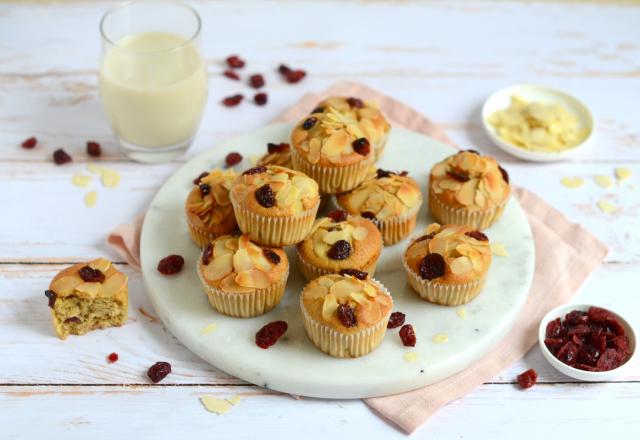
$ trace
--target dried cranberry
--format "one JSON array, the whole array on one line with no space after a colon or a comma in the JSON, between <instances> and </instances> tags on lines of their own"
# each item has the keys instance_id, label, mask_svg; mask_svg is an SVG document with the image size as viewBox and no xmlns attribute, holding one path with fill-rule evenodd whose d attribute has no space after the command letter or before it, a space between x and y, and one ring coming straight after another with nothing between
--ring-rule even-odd
<instances>
[{"instance_id":1,"label":"dried cranberry","mask_svg":"<svg viewBox=\"0 0 640 440\"><path fill-rule=\"evenodd\" d=\"M227 107L233 107L238 105L243 99L244 98L242 94L236 94L230 96L223 99L222 104Z\"/></svg>"},{"instance_id":2,"label":"dried cranberry","mask_svg":"<svg viewBox=\"0 0 640 440\"><path fill-rule=\"evenodd\" d=\"M197 186L199 186L200 193L203 198L209 194L210 194L211 190L211 186L207 183L201 183Z\"/></svg>"},{"instance_id":3,"label":"dried cranberry","mask_svg":"<svg viewBox=\"0 0 640 440\"><path fill-rule=\"evenodd\" d=\"M563 333L563 329L560 318L556 318L555 320L549 322L546 327L546 332L545 334L546 338L557 338Z\"/></svg>"},{"instance_id":4,"label":"dried cranberry","mask_svg":"<svg viewBox=\"0 0 640 440\"><path fill-rule=\"evenodd\" d=\"M584 346L579 349L577 357L577 363L584 364L592 366L595 366L597 361L601 354L599 350L592 346Z\"/></svg>"},{"instance_id":5,"label":"dried cranberry","mask_svg":"<svg viewBox=\"0 0 640 440\"><path fill-rule=\"evenodd\" d=\"M557 353L556 356L560 361L567 365L571 366L575 365L577 358L578 349L577 345L573 342L568 342L564 345L563 345Z\"/></svg>"},{"instance_id":6,"label":"dried cranberry","mask_svg":"<svg viewBox=\"0 0 640 440\"><path fill-rule=\"evenodd\" d=\"M602 354L598 360L595 367L596 367L597 371L608 371L616 368L621 365L620 359L616 350L612 348L608 348Z\"/></svg>"},{"instance_id":7,"label":"dried cranberry","mask_svg":"<svg viewBox=\"0 0 640 440\"><path fill-rule=\"evenodd\" d=\"M260 88L264 86L265 82L264 77L260 74L254 74L249 77L249 85L254 88Z\"/></svg>"},{"instance_id":8,"label":"dried cranberry","mask_svg":"<svg viewBox=\"0 0 640 440\"><path fill-rule=\"evenodd\" d=\"M213 244L209 243L203 250L202 255L202 264L207 266L210 262L213 256Z\"/></svg>"},{"instance_id":9,"label":"dried cranberry","mask_svg":"<svg viewBox=\"0 0 640 440\"><path fill-rule=\"evenodd\" d=\"M55 292L51 290L46 290L45 293L45 295L48 299L48 305L50 308L54 308L55 302L57 298L57 296Z\"/></svg>"},{"instance_id":10,"label":"dried cranberry","mask_svg":"<svg viewBox=\"0 0 640 440\"><path fill-rule=\"evenodd\" d=\"M207 171L203 172L192 182L196 185L199 185L202 179L210 174L208 173L210 172L205 172Z\"/></svg>"},{"instance_id":11,"label":"dried cranberry","mask_svg":"<svg viewBox=\"0 0 640 440\"><path fill-rule=\"evenodd\" d=\"M509 175L505 169L500 166L498 166L500 172L504 181L507 183L509 183Z\"/></svg>"},{"instance_id":12,"label":"dried cranberry","mask_svg":"<svg viewBox=\"0 0 640 440\"><path fill-rule=\"evenodd\" d=\"M259 166L257 167L249 168L242 173L242 175L252 175L262 173L267 171L267 168L264 166Z\"/></svg>"},{"instance_id":13,"label":"dried cranberry","mask_svg":"<svg viewBox=\"0 0 640 440\"><path fill-rule=\"evenodd\" d=\"M406 324L402 326L399 332L400 337L404 346L409 346L414 347L416 343L416 336L413 328L411 324Z\"/></svg>"},{"instance_id":14,"label":"dried cranberry","mask_svg":"<svg viewBox=\"0 0 640 440\"><path fill-rule=\"evenodd\" d=\"M607 317L611 316L611 314L607 311L601 308L595 307L590 307L587 312L587 314L592 321L597 322L603 322L605 321Z\"/></svg>"},{"instance_id":15,"label":"dried cranberry","mask_svg":"<svg viewBox=\"0 0 640 440\"><path fill-rule=\"evenodd\" d=\"M567 333L568 336L572 336L576 335L580 336L588 334L592 331L591 330L587 325L581 323L570 329Z\"/></svg>"},{"instance_id":16,"label":"dried cranberry","mask_svg":"<svg viewBox=\"0 0 640 440\"><path fill-rule=\"evenodd\" d=\"M148 368L147 375L153 383L158 383L166 377L171 371L171 365L167 362L157 362Z\"/></svg>"},{"instance_id":17,"label":"dried cranberry","mask_svg":"<svg viewBox=\"0 0 640 440\"><path fill-rule=\"evenodd\" d=\"M256 199L260 205L266 208L270 208L276 205L276 197L269 184L265 184L256 190L254 194Z\"/></svg>"},{"instance_id":18,"label":"dried cranberry","mask_svg":"<svg viewBox=\"0 0 640 440\"><path fill-rule=\"evenodd\" d=\"M623 335L618 335L620 336L615 336L611 341L613 348L614 348L627 354L629 353L629 341L628 337Z\"/></svg>"},{"instance_id":19,"label":"dried cranberry","mask_svg":"<svg viewBox=\"0 0 640 440\"><path fill-rule=\"evenodd\" d=\"M422 279L430 280L441 277L445 274L445 261L443 256L437 253L430 253L425 256L421 261L419 265L419 273Z\"/></svg>"},{"instance_id":20,"label":"dried cranberry","mask_svg":"<svg viewBox=\"0 0 640 440\"><path fill-rule=\"evenodd\" d=\"M117 353L113 352L107 356L107 359L110 364L111 363L117 362L119 358L119 356Z\"/></svg>"},{"instance_id":21,"label":"dried cranberry","mask_svg":"<svg viewBox=\"0 0 640 440\"><path fill-rule=\"evenodd\" d=\"M267 146L268 152L269 154L278 153L284 152L289 150L290 148L290 144L286 143L268 143Z\"/></svg>"},{"instance_id":22,"label":"dried cranberry","mask_svg":"<svg viewBox=\"0 0 640 440\"><path fill-rule=\"evenodd\" d=\"M236 55L233 55L226 58L226 62L230 68L241 68L245 66L245 61L240 58L240 57Z\"/></svg>"},{"instance_id":23,"label":"dried cranberry","mask_svg":"<svg viewBox=\"0 0 640 440\"><path fill-rule=\"evenodd\" d=\"M564 339L560 338L545 338L544 342L547 348L555 355L556 355L557 351L562 347L564 343Z\"/></svg>"},{"instance_id":24,"label":"dried cranberry","mask_svg":"<svg viewBox=\"0 0 640 440\"><path fill-rule=\"evenodd\" d=\"M101 145L98 143L94 141L87 141L86 146L88 155L93 157L97 157L101 156Z\"/></svg>"},{"instance_id":25,"label":"dried cranberry","mask_svg":"<svg viewBox=\"0 0 640 440\"><path fill-rule=\"evenodd\" d=\"M618 336L623 335L625 333L624 329L616 317L610 316L605 319L605 323L610 331L616 335Z\"/></svg>"},{"instance_id":26,"label":"dried cranberry","mask_svg":"<svg viewBox=\"0 0 640 440\"><path fill-rule=\"evenodd\" d=\"M262 106L266 104L268 100L268 96L266 93L262 92L254 95L254 103L257 105Z\"/></svg>"},{"instance_id":27,"label":"dried cranberry","mask_svg":"<svg viewBox=\"0 0 640 440\"><path fill-rule=\"evenodd\" d=\"M466 182L471 179L469 175L466 171L453 169L446 172L452 178L458 181L462 182Z\"/></svg>"},{"instance_id":28,"label":"dried cranberry","mask_svg":"<svg viewBox=\"0 0 640 440\"><path fill-rule=\"evenodd\" d=\"M396 328L404 324L405 320L405 314L400 312L395 312L390 315L390 317L387 326L388 329Z\"/></svg>"},{"instance_id":29,"label":"dried cranberry","mask_svg":"<svg viewBox=\"0 0 640 440\"><path fill-rule=\"evenodd\" d=\"M243 160L243 156L240 153L236 152L232 152L228 154L227 154L225 158L225 163L227 167L233 166L239 163Z\"/></svg>"},{"instance_id":30,"label":"dried cranberry","mask_svg":"<svg viewBox=\"0 0 640 440\"><path fill-rule=\"evenodd\" d=\"M303 122L302 127L305 130L309 130L317 123L318 119L315 117L309 117Z\"/></svg>"},{"instance_id":31,"label":"dried cranberry","mask_svg":"<svg viewBox=\"0 0 640 440\"><path fill-rule=\"evenodd\" d=\"M347 103L352 107L357 108L363 108L364 106L364 104L362 100L358 98L350 97L346 99Z\"/></svg>"},{"instance_id":32,"label":"dried cranberry","mask_svg":"<svg viewBox=\"0 0 640 440\"><path fill-rule=\"evenodd\" d=\"M280 264L281 258L277 253L270 249L263 248L263 252L264 256L273 264L276 265Z\"/></svg>"},{"instance_id":33,"label":"dried cranberry","mask_svg":"<svg viewBox=\"0 0 640 440\"><path fill-rule=\"evenodd\" d=\"M95 269L88 266L83 266L79 271L79 276L86 282L96 282L103 283L105 279L105 275L98 269Z\"/></svg>"},{"instance_id":34,"label":"dried cranberry","mask_svg":"<svg viewBox=\"0 0 640 440\"><path fill-rule=\"evenodd\" d=\"M80 323L81 321L79 317L71 317L66 319L65 318L64 323L70 324L73 323Z\"/></svg>"},{"instance_id":35,"label":"dried cranberry","mask_svg":"<svg viewBox=\"0 0 640 440\"><path fill-rule=\"evenodd\" d=\"M404 177L408 175L409 173L408 171L404 170L400 172L399 175L400 176Z\"/></svg>"},{"instance_id":36,"label":"dried cranberry","mask_svg":"<svg viewBox=\"0 0 640 440\"><path fill-rule=\"evenodd\" d=\"M337 315L339 319L343 326L348 327L353 327L357 325L355 313L355 309L347 304L340 304L337 309Z\"/></svg>"},{"instance_id":37,"label":"dried cranberry","mask_svg":"<svg viewBox=\"0 0 640 440\"><path fill-rule=\"evenodd\" d=\"M393 173L390 171L379 168L376 170L376 174L377 178L381 178L390 177Z\"/></svg>"},{"instance_id":38,"label":"dried cranberry","mask_svg":"<svg viewBox=\"0 0 640 440\"><path fill-rule=\"evenodd\" d=\"M426 240L432 239L435 235L435 233L431 233L419 237L417 238L413 241L414 243Z\"/></svg>"},{"instance_id":39,"label":"dried cranberry","mask_svg":"<svg viewBox=\"0 0 640 440\"><path fill-rule=\"evenodd\" d=\"M358 279L362 280L366 280L369 273L355 269L353 269L347 268L349 269L344 269L340 270L339 274L343 276L352 276Z\"/></svg>"},{"instance_id":40,"label":"dried cranberry","mask_svg":"<svg viewBox=\"0 0 640 440\"><path fill-rule=\"evenodd\" d=\"M68 154L62 149L60 149L62 148L55 150L53 154L53 160L55 164L60 165L65 164L71 161L72 161L72 157Z\"/></svg>"},{"instance_id":41,"label":"dried cranberry","mask_svg":"<svg viewBox=\"0 0 640 440\"><path fill-rule=\"evenodd\" d=\"M284 64L280 64L278 68L278 72L284 75L292 71L289 67Z\"/></svg>"},{"instance_id":42,"label":"dried cranberry","mask_svg":"<svg viewBox=\"0 0 640 440\"><path fill-rule=\"evenodd\" d=\"M360 214L363 218L374 220L376 219L376 214L370 211L365 211Z\"/></svg>"},{"instance_id":43,"label":"dried cranberry","mask_svg":"<svg viewBox=\"0 0 640 440\"><path fill-rule=\"evenodd\" d=\"M480 155L480 152L476 151L478 150L470 149L466 149L468 150L464 150L464 152L468 152L473 154Z\"/></svg>"},{"instance_id":44,"label":"dried cranberry","mask_svg":"<svg viewBox=\"0 0 640 440\"><path fill-rule=\"evenodd\" d=\"M365 138L358 138L352 142L352 146L355 152L361 155L365 156L369 154L370 152L370 145L369 141Z\"/></svg>"},{"instance_id":45,"label":"dried cranberry","mask_svg":"<svg viewBox=\"0 0 640 440\"><path fill-rule=\"evenodd\" d=\"M343 260L349 257L351 250L351 246L348 241L344 240L338 240L331 246L327 252L327 256L332 259L337 260Z\"/></svg>"},{"instance_id":46,"label":"dried cranberry","mask_svg":"<svg viewBox=\"0 0 640 440\"><path fill-rule=\"evenodd\" d=\"M30 137L22 142L21 144L22 148L29 149L31 149L35 147L37 143L37 138L35 137Z\"/></svg>"},{"instance_id":47,"label":"dried cranberry","mask_svg":"<svg viewBox=\"0 0 640 440\"><path fill-rule=\"evenodd\" d=\"M255 341L256 345L263 349L267 349L271 346L275 344L280 337L287 331L288 327L287 323L284 321L276 321L265 325L256 333L255 337Z\"/></svg>"},{"instance_id":48,"label":"dried cranberry","mask_svg":"<svg viewBox=\"0 0 640 440\"><path fill-rule=\"evenodd\" d=\"M306 75L306 71L298 69L296 70L290 70L286 73L284 75L285 79L288 83L293 84L297 83L303 79Z\"/></svg>"},{"instance_id":49,"label":"dried cranberry","mask_svg":"<svg viewBox=\"0 0 640 440\"><path fill-rule=\"evenodd\" d=\"M225 71L224 71L223 75L228 78L236 81L240 80L240 76L235 72L231 70L227 70Z\"/></svg>"},{"instance_id":50,"label":"dried cranberry","mask_svg":"<svg viewBox=\"0 0 640 440\"><path fill-rule=\"evenodd\" d=\"M324 108L322 107L317 107L312 110L311 114L316 113L322 113L324 112Z\"/></svg>"},{"instance_id":51,"label":"dried cranberry","mask_svg":"<svg viewBox=\"0 0 640 440\"><path fill-rule=\"evenodd\" d=\"M585 313L581 311L575 310L570 312L565 316L565 322L571 325L576 325L580 322L580 318L586 315L585 314Z\"/></svg>"},{"instance_id":52,"label":"dried cranberry","mask_svg":"<svg viewBox=\"0 0 640 440\"><path fill-rule=\"evenodd\" d=\"M340 209L336 209L329 212L327 215L333 222L341 222L347 220L349 214L345 211Z\"/></svg>"},{"instance_id":53,"label":"dried cranberry","mask_svg":"<svg viewBox=\"0 0 640 440\"><path fill-rule=\"evenodd\" d=\"M474 231L470 231L465 233L465 235L475 239L479 241L487 241L489 240L487 236L483 233L479 231L475 230Z\"/></svg>"},{"instance_id":54,"label":"dried cranberry","mask_svg":"<svg viewBox=\"0 0 640 440\"><path fill-rule=\"evenodd\" d=\"M184 263L184 258L179 255L172 254L160 260L156 269L161 273L165 275L172 275L177 273L181 271L183 267Z\"/></svg>"},{"instance_id":55,"label":"dried cranberry","mask_svg":"<svg viewBox=\"0 0 640 440\"><path fill-rule=\"evenodd\" d=\"M517 380L520 387L524 389L530 388L536 384L538 375L534 369L530 369L517 376Z\"/></svg>"}]
</instances>

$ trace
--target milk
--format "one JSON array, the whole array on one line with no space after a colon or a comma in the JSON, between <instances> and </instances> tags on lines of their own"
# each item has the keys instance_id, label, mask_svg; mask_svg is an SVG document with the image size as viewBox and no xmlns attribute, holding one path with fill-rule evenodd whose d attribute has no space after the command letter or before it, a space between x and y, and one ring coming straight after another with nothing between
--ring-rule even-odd
<instances>
[{"instance_id":1,"label":"milk","mask_svg":"<svg viewBox=\"0 0 640 440\"><path fill-rule=\"evenodd\" d=\"M176 146L189 142L197 130L207 96L207 76L205 63L196 45L175 34L159 32L145 32L127 36L108 48L102 61L99 84L103 107L114 131L119 139L136 147L165 147Z\"/></svg>"}]
</instances>

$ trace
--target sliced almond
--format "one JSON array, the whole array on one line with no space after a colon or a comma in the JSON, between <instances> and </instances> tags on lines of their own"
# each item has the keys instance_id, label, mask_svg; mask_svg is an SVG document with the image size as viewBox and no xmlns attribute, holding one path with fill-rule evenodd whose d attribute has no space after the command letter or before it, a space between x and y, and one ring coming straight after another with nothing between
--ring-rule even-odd
<instances>
[{"instance_id":1,"label":"sliced almond","mask_svg":"<svg viewBox=\"0 0 640 440\"><path fill-rule=\"evenodd\" d=\"M75 290L78 292L84 293L91 296L91 297L95 297L98 293L99 292L101 287L101 283L97 282L84 282L76 287Z\"/></svg>"},{"instance_id":2,"label":"sliced almond","mask_svg":"<svg viewBox=\"0 0 640 440\"><path fill-rule=\"evenodd\" d=\"M414 206L417 201L418 201L420 197L420 193L412 186L406 183L402 183L398 189L396 195L405 205L409 207Z\"/></svg>"},{"instance_id":3,"label":"sliced almond","mask_svg":"<svg viewBox=\"0 0 640 440\"><path fill-rule=\"evenodd\" d=\"M75 291L76 287L85 282L78 276L64 276L55 280L51 285L50 289L54 291L58 296L64 296L71 295Z\"/></svg>"},{"instance_id":4,"label":"sliced almond","mask_svg":"<svg viewBox=\"0 0 640 440\"><path fill-rule=\"evenodd\" d=\"M353 230L352 235L355 240L360 241L366 239L368 235L368 229L362 226L358 226Z\"/></svg>"},{"instance_id":5,"label":"sliced almond","mask_svg":"<svg viewBox=\"0 0 640 440\"><path fill-rule=\"evenodd\" d=\"M325 276L318 278L318 281L317 279L319 285L330 288L334 283L334 281L331 277Z\"/></svg>"},{"instance_id":6,"label":"sliced almond","mask_svg":"<svg viewBox=\"0 0 640 440\"><path fill-rule=\"evenodd\" d=\"M353 293L357 293L362 291L363 289L362 285L356 280L352 279L342 279L333 284L330 288L330 293L340 299L347 298Z\"/></svg>"},{"instance_id":7,"label":"sliced almond","mask_svg":"<svg viewBox=\"0 0 640 440\"><path fill-rule=\"evenodd\" d=\"M328 288L325 286L318 285L308 289L305 289L304 293L305 297L306 297L312 300L318 299L322 299L326 296L328 292Z\"/></svg>"},{"instance_id":8,"label":"sliced almond","mask_svg":"<svg viewBox=\"0 0 640 440\"><path fill-rule=\"evenodd\" d=\"M250 269L241 271L236 275L235 280L240 286L253 288L260 289L264 289L268 287L271 283L267 274L257 269Z\"/></svg>"},{"instance_id":9,"label":"sliced almond","mask_svg":"<svg viewBox=\"0 0 640 440\"><path fill-rule=\"evenodd\" d=\"M372 325L378 322L382 317L382 313L379 302L374 301L367 301L367 304L359 304L356 308L356 316L358 321L366 325Z\"/></svg>"},{"instance_id":10,"label":"sliced almond","mask_svg":"<svg viewBox=\"0 0 640 440\"><path fill-rule=\"evenodd\" d=\"M456 275L462 275L472 270L473 266L471 261L469 257L465 256L460 257L456 258L451 262L450 267L452 272Z\"/></svg>"},{"instance_id":11,"label":"sliced almond","mask_svg":"<svg viewBox=\"0 0 640 440\"><path fill-rule=\"evenodd\" d=\"M108 260L103 258L99 258L97 259L92 261L88 264L91 268L99 270L103 273L106 273L109 268L110 268L111 264L112 263Z\"/></svg>"},{"instance_id":12,"label":"sliced almond","mask_svg":"<svg viewBox=\"0 0 640 440\"><path fill-rule=\"evenodd\" d=\"M248 251L245 249L240 249L234 253L233 258L233 262L234 270L237 272L250 270L254 268L253 262L249 255Z\"/></svg>"},{"instance_id":13,"label":"sliced almond","mask_svg":"<svg viewBox=\"0 0 640 440\"><path fill-rule=\"evenodd\" d=\"M206 279L211 280L217 280L221 279L233 271L233 254L228 253L217 257L216 257L207 265L203 267L203 274Z\"/></svg>"},{"instance_id":14,"label":"sliced almond","mask_svg":"<svg viewBox=\"0 0 640 440\"><path fill-rule=\"evenodd\" d=\"M214 243L214 245L213 254L214 258L218 258L224 255L229 254L231 255L235 252L227 246L227 244L230 240L221 239L217 239Z\"/></svg>"},{"instance_id":15,"label":"sliced almond","mask_svg":"<svg viewBox=\"0 0 640 440\"><path fill-rule=\"evenodd\" d=\"M322 312L322 316L325 321L330 320L335 314L338 307L338 302L336 297L332 292L326 295L323 303Z\"/></svg>"},{"instance_id":16,"label":"sliced almond","mask_svg":"<svg viewBox=\"0 0 640 440\"><path fill-rule=\"evenodd\" d=\"M229 273L225 278L223 278L220 284L221 289L225 291L241 293L247 293L252 291L255 289L248 287L242 286L237 283L235 279L237 274L233 273Z\"/></svg>"},{"instance_id":17,"label":"sliced almond","mask_svg":"<svg viewBox=\"0 0 640 440\"><path fill-rule=\"evenodd\" d=\"M105 280L101 287L100 295L108 297L113 295L121 290L126 284L129 278L124 274L120 272L115 272Z\"/></svg>"},{"instance_id":18,"label":"sliced almond","mask_svg":"<svg viewBox=\"0 0 640 440\"><path fill-rule=\"evenodd\" d=\"M328 243L326 244L332 245L336 242L340 240L344 240L349 241L350 235L351 235L347 229L342 229L344 230L329 231L325 234L324 234L322 238L323 242Z\"/></svg>"},{"instance_id":19,"label":"sliced almond","mask_svg":"<svg viewBox=\"0 0 640 440\"><path fill-rule=\"evenodd\" d=\"M473 204L477 186L478 182L477 179L471 179L463 184L456 193L455 197L458 202L465 206L469 206Z\"/></svg>"}]
</instances>

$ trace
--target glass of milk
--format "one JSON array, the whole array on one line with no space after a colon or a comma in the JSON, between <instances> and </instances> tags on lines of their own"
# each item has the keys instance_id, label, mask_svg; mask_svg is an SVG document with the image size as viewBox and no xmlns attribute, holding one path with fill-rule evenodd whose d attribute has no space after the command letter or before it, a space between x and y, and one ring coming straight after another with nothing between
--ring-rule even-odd
<instances>
[{"instance_id":1,"label":"glass of milk","mask_svg":"<svg viewBox=\"0 0 640 440\"><path fill-rule=\"evenodd\" d=\"M181 2L168 0L135 0L115 6L104 15L100 26L103 50L99 81L99 88L102 104L108 120L125 154L131 159L142 162L163 162L171 160L188 149L197 131L207 99L208 90L206 64L200 52L201 19L194 9Z\"/></svg>"}]
</instances>

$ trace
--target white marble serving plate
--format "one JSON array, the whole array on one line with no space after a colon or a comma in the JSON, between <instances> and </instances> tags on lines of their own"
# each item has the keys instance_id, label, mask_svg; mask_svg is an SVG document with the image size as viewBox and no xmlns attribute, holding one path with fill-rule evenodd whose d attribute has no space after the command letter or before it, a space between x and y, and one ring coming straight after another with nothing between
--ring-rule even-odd
<instances>
[{"instance_id":1,"label":"white marble serving plate","mask_svg":"<svg viewBox=\"0 0 640 440\"><path fill-rule=\"evenodd\" d=\"M183 206L193 180L201 171L221 166L224 156L231 151L239 151L247 158L265 151L267 142L288 142L291 124L280 124L266 127L226 141L192 159L169 178L154 198L146 215L141 238L142 272L151 301L165 326L192 351L216 367L243 380L278 391L299 395L327 398L358 398L394 394L418 388L445 378L471 366L492 348L510 329L528 294L534 267L534 248L531 231L523 211L516 200L511 199L498 223L486 231L492 241L505 244L509 257L494 257L485 288L475 300L464 306L466 317L462 318L456 313L459 308L438 306L422 301L408 286L401 262L401 256L407 244L406 240L383 250L375 276L390 290L394 299L394 310L403 312L416 331L418 343L412 348L402 346L397 329L389 330L381 346L367 356L355 359L336 359L322 353L308 340L301 322L298 296L305 281L297 269L294 248L287 249L292 266L285 296L281 304L268 314L250 319L230 318L217 313L208 303L195 271L199 250L189 237ZM422 135L400 128L393 128L385 153L379 164L383 169L408 170L421 186L425 197L428 172L433 164L454 152L452 148ZM254 344L255 333L265 324L277 320L286 320L290 328L277 344L265 351ZM182 255L186 262L181 273L173 276L162 276L156 269L159 259L173 253ZM425 202L419 214L416 234L431 221ZM437 344L432 339L435 334L446 334L449 342ZM217 325L217 330L207 334L202 333L203 328L213 323ZM404 357L411 352L418 357L413 363ZM251 166L245 158L241 169Z\"/></svg>"}]
</instances>

